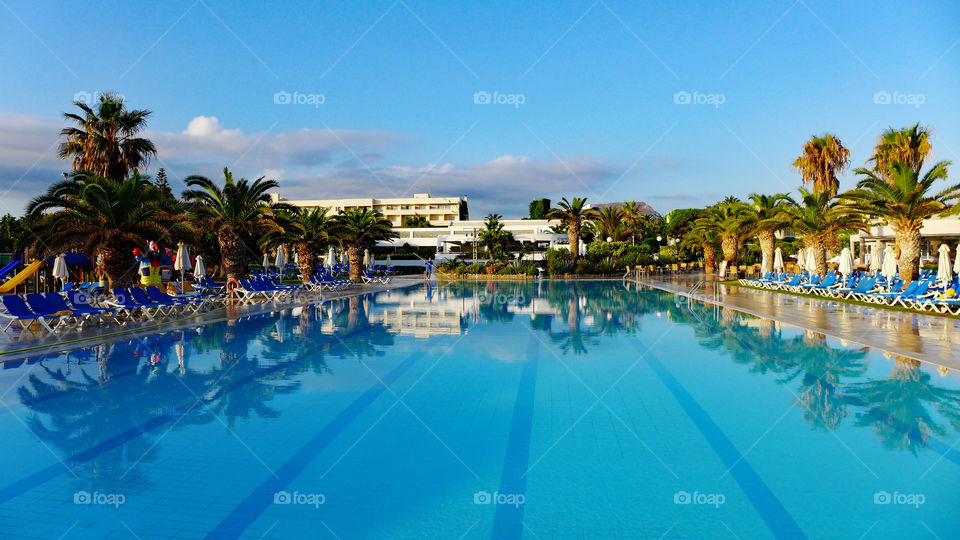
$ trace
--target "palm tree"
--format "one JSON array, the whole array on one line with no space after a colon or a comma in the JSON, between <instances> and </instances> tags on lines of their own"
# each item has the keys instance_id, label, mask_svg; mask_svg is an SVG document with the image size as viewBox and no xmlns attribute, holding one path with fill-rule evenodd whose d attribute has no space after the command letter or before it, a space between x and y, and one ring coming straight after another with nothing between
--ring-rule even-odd
<instances>
[{"instance_id":1,"label":"palm tree","mask_svg":"<svg viewBox=\"0 0 960 540\"><path fill-rule=\"evenodd\" d=\"M635 243L634 240L636 236L644 237L644 232L650 221L650 217L645 214L641 206L635 201L628 201L620 208L622 215L622 219L626 229L627 234L630 236L631 244Z\"/></svg>"},{"instance_id":2,"label":"palm tree","mask_svg":"<svg viewBox=\"0 0 960 540\"><path fill-rule=\"evenodd\" d=\"M71 249L79 249L85 253L103 255L101 270L105 274L111 287L127 287L138 270L133 254L135 248L143 248L150 240L163 244L185 237L193 231L182 215L182 209L177 201L164 198L150 179L135 172L129 179L119 182L81 171L51 186L45 194L31 200L26 209L27 214L38 219L39 233L36 247L43 251L42 257Z\"/></svg>"},{"instance_id":3,"label":"palm tree","mask_svg":"<svg viewBox=\"0 0 960 540\"><path fill-rule=\"evenodd\" d=\"M596 211L585 207L586 202L586 198L573 198L572 202L568 201L565 197L558 203L559 208L552 208L547 215L548 219L559 219L567 228L570 249L574 262L578 256L578 252L581 228L585 222L593 220L596 215Z\"/></svg>"},{"instance_id":4,"label":"palm tree","mask_svg":"<svg viewBox=\"0 0 960 540\"><path fill-rule=\"evenodd\" d=\"M931 143L932 133L929 128L922 127L918 123L911 127L897 130L889 128L882 133L870 161L874 162L873 171L886 181L890 182L890 168L897 160L906 163L910 169L918 170L932 149Z\"/></svg>"},{"instance_id":5,"label":"palm tree","mask_svg":"<svg viewBox=\"0 0 960 540\"><path fill-rule=\"evenodd\" d=\"M309 281L309 277L316 273L319 256L331 243L332 216L328 216L329 208L315 208L313 209L300 209L291 216L292 227L290 227L292 233L291 242L297 249L302 275L305 283Z\"/></svg>"},{"instance_id":6,"label":"palm tree","mask_svg":"<svg viewBox=\"0 0 960 540\"><path fill-rule=\"evenodd\" d=\"M838 200L833 198L829 192L815 192L800 188L802 204L787 206L787 211L790 217L790 226L796 234L802 237L805 245L814 249L815 260L818 274L822 275L826 274L826 243L831 237L835 238L838 233L848 230L856 230L864 226L863 220Z\"/></svg>"},{"instance_id":7,"label":"palm tree","mask_svg":"<svg viewBox=\"0 0 960 540\"><path fill-rule=\"evenodd\" d=\"M704 210L703 215L695 221L694 228L704 233L711 232L719 238L724 259L729 263L733 263L737 260L738 250L747 233L753 226L753 217L748 206L734 197L727 197L726 199Z\"/></svg>"},{"instance_id":8,"label":"palm tree","mask_svg":"<svg viewBox=\"0 0 960 540\"><path fill-rule=\"evenodd\" d=\"M362 255L364 250L373 247L377 242L396 238L400 235L393 229L390 220L384 217L382 213L365 208L355 208L347 210L341 210L332 220L332 231L335 237L346 247L349 259L351 280L359 281L361 275Z\"/></svg>"},{"instance_id":9,"label":"palm tree","mask_svg":"<svg viewBox=\"0 0 960 540\"><path fill-rule=\"evenodd\" d=\"M749 208L753 214L754 225L753 230L759 241L762 254L762 273L771 272L776 242L775 233L789 224L789 217L786 211L786 207L791 201L787 194L780 193L773 195L755 194L748 195L753 205Z\"/></svg>"},{"instance_id":10,"label":"palm tree","mask_svg":"<svg viewBox=\"0 0 960 540\"><path fill-rule=\"evenodd\" d=\"M117 94L103 93L94 108L80 101L74 101L74 105L80 109L80 114L64 113L64 118L72 121L77 125L61 130L60 135L67 139L59 145L59 158L73 158L73 171L84 170L101 177L120 182L134 171L138 171L148 163L151 157L156 157L157 151L152 141L137 136L146 128L147 119L152 113L148 110L129 110L125 108L123 98Z\"/></svg>"},{"instance_id":11,"label":"palm tree","mask_svg":"<svg viewBox=\"0 0 960 540\"><path fill-rule=\"evenodd\" d=\"M815 193L828 192L831 197L835 196L839 187L839 181L836 175L847 167L850 152L835 135L827 134L820 136L814 136L804 144L801 155L791 164L800 171L804 185L811 184Z\"/></svg>"},{"instance_id":12,"label":"palm tree","mask_svg":"<svg viewBox=\"0 0 960 540\"><path fill-rule=\"evenodd\" d=\"M489 261L504 256L508 243L513 241L513 235L508 231L504 230L504 224L500 221L503 217L499 214L490 214L486 217L484 229L480 231L478 239L479 245L487 250Z\"/></svg>"},{"instance_id":13,"label":"palm tree","mask_svg":"<svg viewBox=\"0 0 960 540\"><path fill-rule=\"evenodd\" d=\"M702 251L703 255L704 269L707 274L712 274L715 270L716 255L720 242L714 226L712 220L706 220L701 222L698 218L691 226L688 232L684 234L681 240L681 248L693 251Z\"/></svg>"},{"instance_id":14,"label":"palm tree","mask_svg":"<svg viewBox=\"0 0 960 540\"><path fill-rule=\"evenodd\" d=\"M628 226L625 214L620 208L610 206L599 209L593 221L594 225L601 240L610 239L613 241L621 241L632 235Z\"/></svg>"},{"instance_id":15,"label":"palm tree","mask_svg":"<svg viewBox=\"0 0 960 540\"><path fill-rule=\"evenodd\" d=\"M921 178L919 166L914 170L906 162L897 161L892 164L887 175L881 176L871 169L857 168L856 173L863 176L856 188L843 194L840 198L849 205L849 210L868 218L879 218L889 222L894 229L896 242L900 250L899 266L901 279L908 282L915 279L918 271L921 243L920 230L924 219L948 212L960 196L960 184L950 186L938 193L929 193L935 180L947 178L948 160L933 165Z\"/></svg>"},{"instance_id":16,"label":"palm tree","mask_svg":"<svg viewBox=\"0 0 960 540\"><path fill-rule=\"evenodd\" d=\"M268 191L279 186L279 182L261 177L252 181L242 178L235 181L229 169L224 167L224 183L222 187L204 176L194 175L186 179L187 186L193 188L183 192L183 198L192 204L192 217L202 227L215 231L217 235L223 269L228 279L241 278L246 274L248 255L255 252L249 246L257 244L260 238L266 234L283 232L277 212L281 210L293 210L292 206L282 203L271 203Z\"/></svg>"}]
</instances>

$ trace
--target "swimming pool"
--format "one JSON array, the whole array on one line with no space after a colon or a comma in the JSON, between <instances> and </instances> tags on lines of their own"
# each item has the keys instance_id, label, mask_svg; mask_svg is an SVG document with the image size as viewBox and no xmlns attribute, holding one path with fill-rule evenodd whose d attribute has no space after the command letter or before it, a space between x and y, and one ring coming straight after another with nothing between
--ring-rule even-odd
<instances>
[{"instance_id":1,"label":"swimming pool","mask_svg":"<svg viewBox=\"0 0 960 540\"><path fill-rule=\"evenodd\" d=\"M92 348L5 364L0 376L0 463L0 535L34 537L463 538L844 538L954 536L960 525L960 450L960 380L917 362L900 359L656 291L629 289L619 282L463 283L398 290L252 316L187 331L152 334Z\"/></svg>"}]
</instances>

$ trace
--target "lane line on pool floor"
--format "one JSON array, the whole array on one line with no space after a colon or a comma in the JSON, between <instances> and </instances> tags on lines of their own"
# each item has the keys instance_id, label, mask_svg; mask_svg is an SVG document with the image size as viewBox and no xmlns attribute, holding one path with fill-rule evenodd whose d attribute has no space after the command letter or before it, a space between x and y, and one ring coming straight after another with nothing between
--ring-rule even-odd
<instances>
[{"instance_id":1,"label":"lane line on pool floor","mask_svg":"<svg viewBox=\"0 0 960 540\"><path fill-rule=\"evenodd\" d=\"M776 538L806 539L807 536L775 495L736 447L698 402L672 374L654 355L652 351L648 350L643 358L671 393L723 463L740 486L755 509ZM635 348L640 352L635 343L631 341Z\"/></svg>"},{"instance_id":2,"label":"lane line on pool floor","mask_svg":"<svg viewBox=\"0 0 960 540\"><path fill-rule=\"evenodd\" d=\"M513 412L498 494L526 497L526 471L528 470L540 346L540 342L535 335L531 335L521 375ZM495 506L495 514L492 535L493 539L518 539L522 537L524 526L523 517L525 504L499 504L495 501L491 501Z\"/></svg>"},{"instance_id":3,"label":"lane line on pool floor","mask_svg":"<svg viewBox=\"0 0 960 540\"><path fill-rule=\"evenodd\" d=\"M413 353L344 409L277 469L230 512L205 538L212 539L237 538L243 534L263 513L274 501L275 494L282 491L312 463L314 459L388 389L387 385L392 384L428 352L435 344L428 343Z\"/></svg>"}]
</instances>

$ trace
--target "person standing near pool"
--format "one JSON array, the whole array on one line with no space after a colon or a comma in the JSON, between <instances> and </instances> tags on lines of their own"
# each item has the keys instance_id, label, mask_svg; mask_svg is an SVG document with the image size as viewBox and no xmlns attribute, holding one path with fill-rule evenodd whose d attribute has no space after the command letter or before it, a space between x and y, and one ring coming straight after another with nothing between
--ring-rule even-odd
<instances>
[{"instance_id":1,"label":"person standing near pool","mask_svg":"<svg viewBox=\"0 0 960 540\"><path fill-rule=\"evenodd\" d=\"M425 279L429 279L431 277L433 264L431 259L427 259L426 261L425 259L425 274L424 272Z\"/></svg>"}]
</instances>

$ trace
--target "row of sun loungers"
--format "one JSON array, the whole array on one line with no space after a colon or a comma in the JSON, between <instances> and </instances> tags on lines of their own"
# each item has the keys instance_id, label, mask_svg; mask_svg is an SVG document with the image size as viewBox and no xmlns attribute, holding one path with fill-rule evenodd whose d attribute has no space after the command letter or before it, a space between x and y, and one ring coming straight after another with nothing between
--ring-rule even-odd
<instances>
[{"instance_id":1,"label":"row of sun loungers","mask_svg":"<svg viewBox=\"0 0 960 540\"><path fill-rule=\"evenodd\" d=\"M831 270L825 276L813 275L806 273L790 274L784 273L778 274L768 273L760 279L754 280L741 279L740 284L769 289L812 294L834 298L847 299L924 311L932 311L943 313L960 314L960 278L955 278L949 282L937 281L930 271L923 271L917 280L905 283L894 275L888 279L882 275L856 271L849 276L844 277Z\"/></svg>"}]
</instances>

